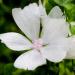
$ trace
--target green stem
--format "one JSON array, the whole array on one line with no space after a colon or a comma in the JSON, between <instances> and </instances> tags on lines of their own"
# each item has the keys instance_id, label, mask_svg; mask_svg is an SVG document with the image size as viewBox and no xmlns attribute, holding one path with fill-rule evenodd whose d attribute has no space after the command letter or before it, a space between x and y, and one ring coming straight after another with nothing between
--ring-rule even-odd
<instances>
[{"instance_id":1,"label":"green stem","mask_svg":"<svg viewBox=\"0 0 75 75\"><path fill-rule=\"evenodd\" d=\"M47 6L46 5L48 1L49 0L43 0L43 6Z\"/></svg>"}]
</instances>

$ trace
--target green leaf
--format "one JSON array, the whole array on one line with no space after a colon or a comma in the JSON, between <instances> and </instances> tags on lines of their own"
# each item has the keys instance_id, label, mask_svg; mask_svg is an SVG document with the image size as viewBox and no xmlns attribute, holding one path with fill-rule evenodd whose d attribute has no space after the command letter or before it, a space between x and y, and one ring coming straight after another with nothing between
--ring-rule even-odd
<instances>
[{"instance_id":1,"label":"green leaf","mask_svg":"<svg viewBox=\"0 0 75 75\"><path fill-rule=\"evenodd\" d=\"M56 5L54 1L52 0L44 0L43 5L45 6L47 13L48 14L52 8L53 7Z\"/></svg>"},{"instance_id":2,"label":"green leaf","mask_svg":"<svg viewBox=\"0 0 75 75\"><path fill-rule=\"evenodd\" d=\"M13 66L14 65L10 63L8 64L4 64L0 63L0 75L12 75L12 74L15 69Z\"/></svg>"}]
</instances>

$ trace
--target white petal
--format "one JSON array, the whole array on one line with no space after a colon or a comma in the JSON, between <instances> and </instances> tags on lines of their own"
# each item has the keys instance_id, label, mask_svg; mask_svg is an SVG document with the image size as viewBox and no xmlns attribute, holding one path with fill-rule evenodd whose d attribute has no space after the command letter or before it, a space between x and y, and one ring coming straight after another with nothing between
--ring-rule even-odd
<instances>
[{"instance_id":1,"label":"white petal","mask_svg":"<svg viewBox=\"0 0 75 75\"><path fill-rule=\"evenodd\" d=\"M52 17L52 19L48 17L47 17L42 20L42 24L43 28L42 35L41 35L44 41L48 43L49 42L52 40L57 39L59 37L67 37L68 35L69 30L69 26L67 22L66 22L64 18L60 19L53 19Z\"/></svg>"},{"instance_id":2,"label":"white petal","mask_svg":"<svg viewBox=\"0 0 75 75\"><path fill-rule=\"evenodd\" d=\"M44 58L48 59L50 61L55 62L59 62L63 60L66 56L66 51L64 51L61 47L51 46L53 47L49 46L51 47L46 47L42 49L42 53L44 57Z\"/></svg>"},{"instance_id":3,"label":"white petal","mask_svg":"<svg viewBox=\"0 0 75 75\"><path fill-rule=\"evenodd\" d=\"M25 53L18 57L14 64L15 67L17 68L24 69L33 70L37 68L37 67L42 65L46 63L46 61L37 50L31 50L33 51L29 51Z\"/></svg>"},{"instance_id":4,"label":"white petal","mask_svg":"<svg viewBox=\"0 0 75 75\"><path fill-rule=\"evenodd\" d=\"M42 36L41 34L43 41L44 39L45 43L48 43L52 40L56 39L60 37L67 37L69 32L69 25L66 21L66 19L62 16L63 14L61 10L57 5L56 7L55 7L51 10L49 15L51 16L49 16L43 17L42 20L42 27L43 25Z\"/></svg>"},{"instance_id":5,"label":"white petal","mask_svg":"<svg viewBox=\"0 0 75 75\"><path fill-rule=\"evenodd\" d=\"M52 9L49 14L48 16L51 18L60 18L64 17L62 12L61 9L57 6L56 6L53 8Z\"/></svg>"},{"instance_id":6,"label":"white petal","mask_svg":"<svg viewBox=\"0 0 75 75\"><path fill-rule=\"evenodd\" d=\"M62 61L66 57L66 53L67 53L67 41L64 40L64 39L61 39L59 38L58 40L55 41L56 41L48 45L46 47L41 48L41 50L40 50L43 55L44 58L48 59L49 61L52 61L52 62L59 62ZM60 40L59 39L60 39Z\"/></svg>"},{"instance_id":7,"label":"white petal","mask_svg":"<svg viewBox=\"0 0 75 75\"><path fill-rule=\"evenodd\" d=\"M0 34L0 39L2 43L3 43L9 48L13 50L19 51L27 49L30 49L31 45L31 44L25 37L18 33L11 32L9 33Z\"/></svg>"},{"instance_id":8,"label":"white petal","mask_svg":"<svg viewBox=\"0 0 75 75\"><path fill-rule=\"evenodd\" d=\"M12 14L14 18L14 19L18 26L29 38L29 39L34 40L32 39L37 39L39 35L40 23L40 17L39 8L37 4L36 3L32 3L34 4L31 4L27 6L22 10L21 8L16 8L12 10Z\"/></svg>"},{"instance_id":9,"label":"white petal","mask_svg":"<svg viewBox=\"0 0 75 75\"><path fill-rule=\"evenodd\" d=\"M75 59L75 36L71 36L73 37L69 37L68 40L68 46L69 50L67 54L66 59Z\"/></svg>"}]
</instances>

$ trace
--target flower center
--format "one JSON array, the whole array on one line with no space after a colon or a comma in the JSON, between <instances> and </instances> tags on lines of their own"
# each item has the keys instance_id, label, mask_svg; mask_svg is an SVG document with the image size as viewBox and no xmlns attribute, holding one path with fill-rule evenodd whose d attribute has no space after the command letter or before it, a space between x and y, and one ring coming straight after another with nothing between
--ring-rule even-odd
<instances>
[{"instance_id":1,"label":"flower center","mask_svg":"<svg viewBox=\"0 0 75 75\"><path fill-rule=\"evenodd\" d=\"M43 45L43 40L41 39L37 39L39 40L34 40L33 43L33 49L38 49L39 50Z\"/></svg>"}]
</instances>

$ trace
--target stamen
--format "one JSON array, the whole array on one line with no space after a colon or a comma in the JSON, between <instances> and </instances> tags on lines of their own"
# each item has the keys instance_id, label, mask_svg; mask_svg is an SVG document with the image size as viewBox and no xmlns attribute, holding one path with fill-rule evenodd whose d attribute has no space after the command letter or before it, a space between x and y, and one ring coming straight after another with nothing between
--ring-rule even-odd
<instances>
[{"instance_id":1,"label":"stamen","mask_svg":"<svg viewBox=\"0 0 75 75\"><path fill-rule=\"evenodd\" d=\"M42 39L37 39L39 40L34 40L33 43L33 49L39 49L43 46L43 42Z\"/></svg>"}]
</instances>

